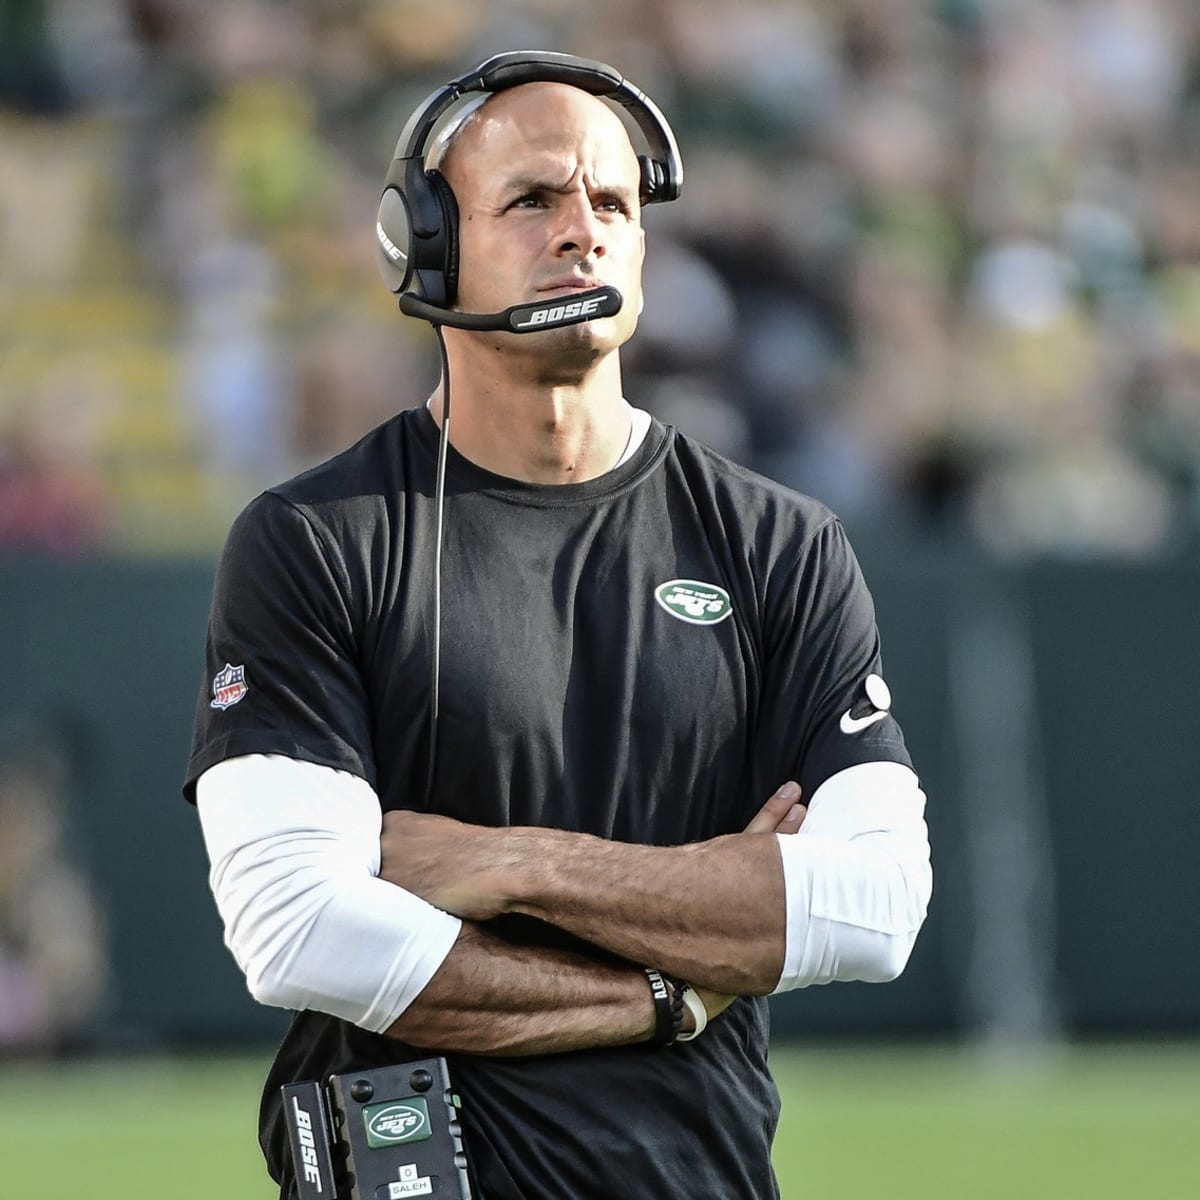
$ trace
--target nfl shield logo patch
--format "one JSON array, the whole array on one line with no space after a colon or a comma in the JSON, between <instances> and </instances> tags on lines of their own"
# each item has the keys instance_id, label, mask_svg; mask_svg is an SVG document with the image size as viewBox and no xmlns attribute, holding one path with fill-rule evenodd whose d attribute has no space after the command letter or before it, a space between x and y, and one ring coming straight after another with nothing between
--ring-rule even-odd
<instances>
[{"instance_id":1,"label":"nfl shield logo patch","mask_svg":"<svg viewBox=\"0 0 1200 1200\"><path fill-rule=\"evenodd\" d=\"M236 704L246 695L248 688L245 678L245 669L243 665L233 666L227 662L223 669L214 677L212 685L213 697L210 703L211 708L224 710Z\"/></svg>"}]
</instances>

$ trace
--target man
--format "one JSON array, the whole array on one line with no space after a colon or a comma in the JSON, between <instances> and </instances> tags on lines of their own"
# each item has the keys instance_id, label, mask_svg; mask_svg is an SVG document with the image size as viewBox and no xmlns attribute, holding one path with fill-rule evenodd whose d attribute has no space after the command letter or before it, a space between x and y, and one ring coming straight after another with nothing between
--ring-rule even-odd
<instances>
[{"instance_id":1,"label":"man","mask_svg":"<svg viewBox=\"0 0 1200 1200\"><path fill-rule=\"evenodd\" d=\"M644 249L638 160L621 120L597 97L558 81L498 89L456 129L439 164L458 205L459 310L479 313L616 286L625 300L617 315L532 334L444 329L447 373L428 405L400 414L339 457L258 498L234 524L218 576L208 643L209 672L190 766L227 938L257 999L297 1010L265 1092L261 1140L284 1197L292 1183L277 1097L280 1084L443 1052L460 1096L473 1191L486 1200L677 1195L718 1198L777 1196L769 1155L779 1104L767 1067L767 992L838 979L890 979L904 967L931 892L923 800L883 683L871 602L837 521L824 509L731 464L628 405L622 395L619 350L636 326ZM449 380L455 397L445 499L444 592L434 608L436 442ZM437 745L429 746L430 660L441 650Z\"/></svg>"}]
</instances>

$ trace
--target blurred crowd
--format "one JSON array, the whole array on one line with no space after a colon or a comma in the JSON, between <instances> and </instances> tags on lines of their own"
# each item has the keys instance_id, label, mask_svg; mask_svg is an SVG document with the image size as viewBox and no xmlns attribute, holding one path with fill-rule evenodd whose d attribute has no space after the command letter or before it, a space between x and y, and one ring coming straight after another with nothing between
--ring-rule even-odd
<instances>
[{"instance_id":1,"label":"blurred crowd","mask_svg":"<svg viewBox=\"0 0 1200 1200\"><path fill-rule=\"evenodd\" d=\"M87 1047L98 1034L109 1002L113 999L107 916L85 864L78 860L79 842L74 811L87 748L78 720L60 714L24 714L20 720L7 715L0 723L0 1064L11 1058L71 1052Z\"/></svg>"},{"instance_id":2,"label":"blurred crowd","mask_svg":"<svg viewBox=\"0 0 1200 1200\"><path fill-rule=\"evenodd\" d=\"M975 538L1002 555L1142 556L1177 552L1200 537L1200 7L1192 0L615 0L600 5L528 0L4 0L0 5L0 551L210 553L233 515L258 489L338 450L398 409L422 402L437 378L430 330L400 316L377 278L371 229L381 181L407 114L439 84L499 49L556 48L612 63L659 103L678 133L686 168L683 199L648 211L647 307L625 360L628 398L762 472L825 500L856 529Z\"/></svg>"}]
</instances>

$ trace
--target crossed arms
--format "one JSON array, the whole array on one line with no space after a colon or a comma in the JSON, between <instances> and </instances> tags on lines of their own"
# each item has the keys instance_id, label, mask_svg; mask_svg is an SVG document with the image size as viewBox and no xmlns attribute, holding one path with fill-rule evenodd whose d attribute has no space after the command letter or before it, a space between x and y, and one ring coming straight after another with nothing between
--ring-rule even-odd
<instances>
[{"instance_id":1,"label":"crossed arms","mask_svg":"<svg viewBox=\"0 0 1200 1200\"><path fill-rule=\"evenodd\" d=\"M366 785L337 771L272 756L251 756L214 767L199 782L199 807L213 866L211 882L226 925L226 941L245 971L252 993L265 1003L326 1011L429 1049L484 1054L531 1054L646 1041L654 1027L653 1004L640 964L653 965L696 985L712 1017L737 996L834 978L891 978L904 964L928 902L928 849L921 812L904 806L903 850L877 812L858 813L846 798L820 799L842 776L821 786L809 814L791 784L770 797L743 833L681 847L645 847L547 829L476 827L429 814L394 812L371 823ZM538 916L628 961L608 964L570 951L512 944L489 931L485 920L506 911ZM271 791L277 778L288 794L274 820ZM826 829L825 836L792 838L802 824ZM328 794L304 798L298 815L296 789L311 786ZM893 764L867 764L906 774L923 803L910 770ZM836 827L846 812L854 814L852 832Z\"/></svg>"},{"instance_id":2,"label":"crossed arms","mask_svg":"<svg viewBox=\"0 0 1200 1200\"><path fill-rule=\"evenodd\" d=\"M790 783L773 795L741 834L683 847L646 847L543 828L484 828L429 814L396 811L384 815L382 877L465 919L463 932L435 977L389 1032L420 1045L442 1045L483 1018L477 1035L505 1039L492 1053L515 1045L545 1051L646 1040L654 1029L653 1007L644 975L636 968L603 964L569 953L537 949L523 956L473 923L513 911L541 918L631 962L651 964L696 986L711 1017L738 995L771 991L782 970L785 937L782 869L773 833L795 833L805 817L798 786ZM483 1013L461 1011L463 1004L485 1003ZM747 886L747 879L761 879L763 887Z\"/></svg>"}]
</instances>

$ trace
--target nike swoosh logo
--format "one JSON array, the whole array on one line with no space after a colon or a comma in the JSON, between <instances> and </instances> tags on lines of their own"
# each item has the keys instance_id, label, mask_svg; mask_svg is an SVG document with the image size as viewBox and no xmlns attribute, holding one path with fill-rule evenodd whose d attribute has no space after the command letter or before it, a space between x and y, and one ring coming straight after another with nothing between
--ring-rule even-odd
<instances>
[{"instance_id":1,"label":"nike swoosh logo","mask_svg":"<svg viewBox=\"0 0 1200 1200\"><path fill-rule=\"evenodd\" d=\"M842 732L846 734L854 734L884 719L889 715L887 710L876 711L864 717L856 718L851 715L851 711L847 710L841 717L839 725Z\"/></svg>"}]
</instances>

